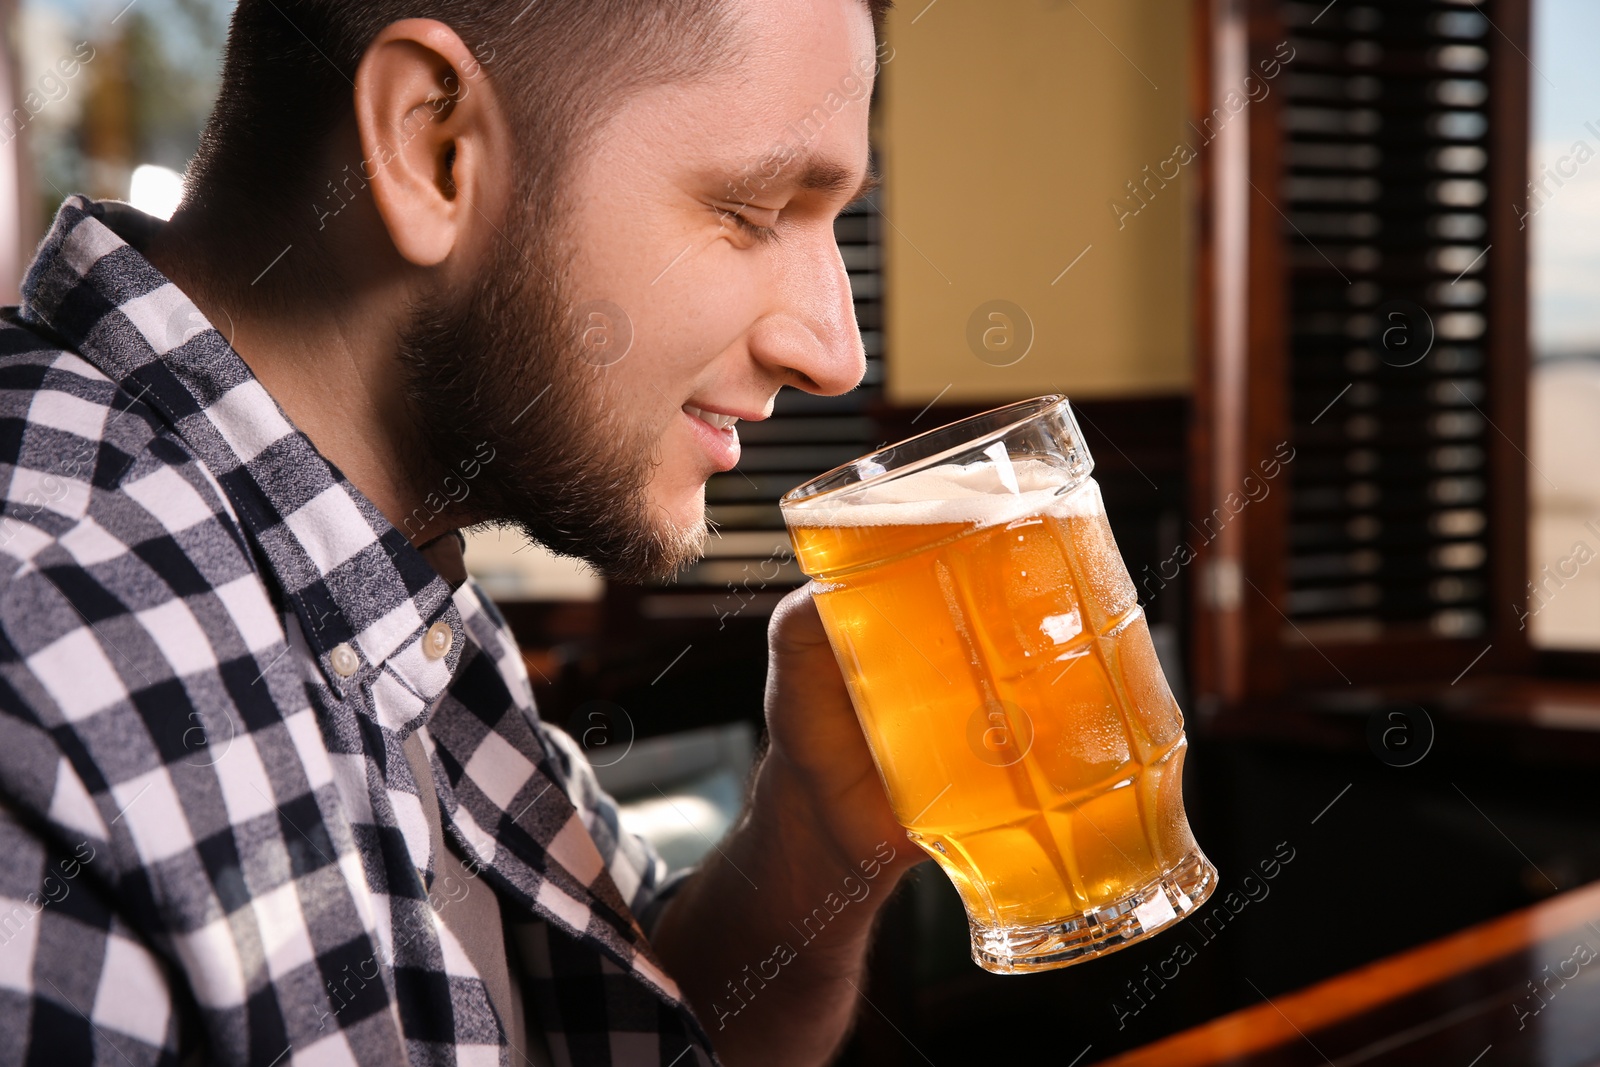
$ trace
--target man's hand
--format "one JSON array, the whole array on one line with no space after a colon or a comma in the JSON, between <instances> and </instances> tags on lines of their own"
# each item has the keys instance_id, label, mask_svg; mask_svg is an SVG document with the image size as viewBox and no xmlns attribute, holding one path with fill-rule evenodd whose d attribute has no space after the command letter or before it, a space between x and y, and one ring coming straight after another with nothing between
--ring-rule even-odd
<instances>
[{"instance_id":1,"label":"man's hand","mask_svg":"<svg viewBox=\"0 0 1600 1067\"><path fill-rule=\"evenodd\" d=\"M762 773L783 774L784 784L796 794L789 801L806 809L805 824L819 836L818 847L833 852L840 867L853 868L872 856L880 844L887 841L897 854L891 865L897 873L927 857L909 841L893 813L826 635L809 584L787 595L775 610L769 628L769 668L765 703L770 745Z\"/></svg>"},{"instance_id":2,"label":"man's hand","mask_svg":"<svg viewBox=\"0 0 1600 1067\"><path fill-rule=\"evenodd\" d=\"M815 1065L829 1061L852 1022L873 920L904 870L925 858L894 818L807 585L784 598L772 617L766 709L770 746L757 774L747 815L668 906L652 941L708 1030L726 1064Z\"/></svg>"}]
</instances>

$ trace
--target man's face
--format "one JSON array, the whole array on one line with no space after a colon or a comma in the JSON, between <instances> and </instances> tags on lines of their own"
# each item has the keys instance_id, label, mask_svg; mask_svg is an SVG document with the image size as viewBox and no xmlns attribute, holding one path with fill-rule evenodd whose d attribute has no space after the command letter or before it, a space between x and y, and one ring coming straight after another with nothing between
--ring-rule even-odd
<instances>
[{"instance_id":1,"label":"man's face","mask_svg":"<svg viewBox=\"0 0 1600 1067\"><path fill-rule=\"evenodd\" d=\"M610 577L636 580L672 571L697 555L704 537L704 482L739 459L736 421L765 418L782 384L832 395L857 385L865 364L847 276L833 236L833 219L860 189L868 168L868 109L876 58L871 20L860 0L737 0L736 59L699 81L646 88L632 97L580 150L568 175L570 209L561 243L536 265L519 247L529 241L526 216L512 218L480 285L460 297L423 305L403 348L426 459L446 469L480 437L504 443L473 486L479 517L510 521L556 551L581 556ZM552 287L553 260L567 263Z\"/></svg>"},{"instance_id":2,"label":"man's face","mask_svg":"<svg viewBox=\"0 0 1600 1067\"><path fill-rule=\"evenodd\" d=\"M632 346L621 361L596 370L585 364L607 419L647 429L656 459L647 500L657 520L683 529L701 526L706 478L733 466L739 456L737 429L720 423L765 418L782 384L833 395L858 385L865 363L847 276L833 236L833 219L858 190L868 167L868 107L876 59L871 21L859 0L754 0L741 6L742 40L733 47L740 58L706 82L653 89L633 99L607 127L573 174L575 259L570 281L582 328L622 312ZM594 331L587 339L601 342L593 362L615 358L622 335Z\"/></svg>"}]
</instances>

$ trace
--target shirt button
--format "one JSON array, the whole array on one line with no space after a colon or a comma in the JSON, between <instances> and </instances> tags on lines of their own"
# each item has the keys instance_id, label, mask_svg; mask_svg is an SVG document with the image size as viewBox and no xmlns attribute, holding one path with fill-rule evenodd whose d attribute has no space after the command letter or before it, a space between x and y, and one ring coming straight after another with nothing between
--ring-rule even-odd
<instances>
[{"instance_id":1,"label":"shirt button","mask_svg":"<svg viewBox=\"0 0 1600 1067\"><path fill-rule=\"evenodd\" d=\"M359 658L352 648L349 643L341 643L331 651L331 664L334 672L342 678L347 678L353 675L359 669L360 663Z\"/></svg>"},{"instance_id":2,"label":"shirt button","mask_svg":"<svg viewBox=\"0 0 1600 1067\"><path fill-rule=\"evenodd\" d=\"M440 659L447 655L453 644L453 630L449 624L441 621L431 625L424 638L423 645L425 655L431 659Z\"/></svg>"}]
</instances>

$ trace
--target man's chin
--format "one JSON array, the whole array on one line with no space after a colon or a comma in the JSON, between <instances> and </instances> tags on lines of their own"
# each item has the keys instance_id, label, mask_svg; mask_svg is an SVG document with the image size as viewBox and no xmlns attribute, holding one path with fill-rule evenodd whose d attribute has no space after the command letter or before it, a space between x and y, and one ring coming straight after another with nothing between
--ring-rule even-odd
<instances>
[{"instance_id":1,"label":"man's chin","mask_svg":"<svg viewBox=\"0 0 1600 1067\"><path fill-rule=\"evenodd\" d=\"M662 547L660 566L652 577L657 580L672 580L682 571L704 557L709 536L709 523L703 507L693 521L682 525L674 523L659 532L659 540Z\"/></svg>"},{"instance_id":2,"label":"man's chin","mask_svg":"<svg viewBox=\"0 0 1600 1067\"><path fill-rule=\"evenodd\" d=\"M679 571L704 557L708 540L711 536L711 524L705 500L704 486L702 482L694 491L669 502L656 497L652 504L656 519L653 525L653 539L658 547L661 561L660 572L651 576L656 579L670 579Z\"/></svg>"},{"instance_id":3,"label":"man's chin","mask_svg":"<svg viewBox=\"0 0 1600 1067\"><path fill-rule=\"evenodd\" d=\"M708 523L703 514L686 524L659 521L648 535L629 538L603 546L574 546L573 553L586 562L608 581L630 584L671 581L683 570L703 558L709 533Z\"/></svg>"}]
</instances>

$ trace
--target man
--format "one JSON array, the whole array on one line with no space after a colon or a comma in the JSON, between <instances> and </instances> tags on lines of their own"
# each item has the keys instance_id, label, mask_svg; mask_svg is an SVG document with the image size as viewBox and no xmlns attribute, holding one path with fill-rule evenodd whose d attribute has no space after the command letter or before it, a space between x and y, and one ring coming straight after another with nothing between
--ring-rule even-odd
<instances>
[{"instance_id":1,"label":"man","mask_svg":"<svg viewBox=\"0 0 1600 1067\"><path fill-rule=\"evenodd\" d=\"M682 879L625 832L571 740L539 725L510 631L463 571L459 527L502 521L619 579L666 573L694 556L704 534L703 483L738 459L736 420L764 418L781 385L834 394L859 382L863 355L831 220L868 182L867 113L881 3L841 0L546 0L508 6L462 0L240 0L218 102L177 214L164 226L121 205L68 198L0 332L0 466L6 485L0 544L0 1063L824 1063L849 1026L872 918L914 853L892 816L806 593L786 599L770 626L769 743L742 822L703 867ZM829 921L808 941L789 924L826 904Z\"/></svg>"}]
</instances>

